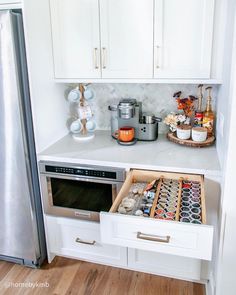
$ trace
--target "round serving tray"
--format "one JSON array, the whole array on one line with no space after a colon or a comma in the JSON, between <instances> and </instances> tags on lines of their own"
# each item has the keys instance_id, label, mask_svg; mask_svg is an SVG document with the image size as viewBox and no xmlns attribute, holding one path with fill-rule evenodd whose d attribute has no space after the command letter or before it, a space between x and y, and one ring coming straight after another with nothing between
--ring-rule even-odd
<instances>
[{"instance_id":1,"label":"round serving tray","mask_svg":"<svg viewBox=\"0 0 236 295\"><path fill-rule=\"evenodd\" d=\"M178 144L193 147L205 147L209 146L213 144L215 140L215 137L213 136L208 138L206 141L202 142L197 142L190 139L186 140L184 140L177 138L176 133L169 132L167 135L167 138L171 141Z\"/></svg>"}]
</instances>

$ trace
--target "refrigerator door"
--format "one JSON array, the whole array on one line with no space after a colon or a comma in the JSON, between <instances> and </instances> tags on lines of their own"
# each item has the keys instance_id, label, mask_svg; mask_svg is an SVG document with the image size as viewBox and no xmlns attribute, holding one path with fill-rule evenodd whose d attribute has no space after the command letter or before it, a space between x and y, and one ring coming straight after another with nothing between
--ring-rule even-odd
<instances>
[{"instance_id":1,"label":"refrigerator door","mask_svg":"<svg viewBox=\"0 0 236 295\"><path fill-rule=\"evenodd\" d=\"M23 112L24 104L24 99L22 96L22 79L19 74L19 54L15 42L16 33L15 24L17 22L10 11L1 11L0 14L0 259L16 260L21 259L27 261L26 264L35 264L40 256L40 244L37 227L37 216L35 211L34 190L32 179L31 166L28 146L28 135L26 119Z\"/></svg>"}]
</instances>

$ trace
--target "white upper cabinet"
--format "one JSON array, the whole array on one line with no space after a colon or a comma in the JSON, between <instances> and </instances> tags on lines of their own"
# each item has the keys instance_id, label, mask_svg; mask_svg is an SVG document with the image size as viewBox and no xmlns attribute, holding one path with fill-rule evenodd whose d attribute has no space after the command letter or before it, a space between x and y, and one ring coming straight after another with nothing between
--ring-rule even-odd
<instances>
[{"instance_id":1,"label":"white upper cabinet","mask_svg":"<svg viewBox=\"0 0 236 295\"><path fill-rule=\"evenodd\" d=\"M210 78L213 27L214 5L214 0L155 0L154 43L154 78L184 78L189 79L206 78Z\"/></svg>"},{"instance_id":2,"label":"white upper cabinet","mask_svg":"<svg viewBox=\"0 0 236 295\"><path fill-rule=\"evenodd\" d=\"M110 79L135 79L154 79L198 79L211 79L211 70L214 6L214 0L90 0L50 0L52 36L55 78L59 79L83 81L102 81Z\"/></svg>"},{"instance_id":3,"label":"white upper cabinet","mask_svg":"<svg viewBox=\"0 0 236 295\"><path fill-rule=\"evenodd\" d=\"M102 78L153 78L153 26L154 0L100 0L101 42L102 75Z\"/></svg>"},{"instance_id":4,"label":"white upper cabinet","mask_svg":"<svg viewBox=\"0 0 236 295\"><path fill-rule=\"evenodd\" d=\"M98 0L50 0L53 46L55 78L65 78L69 79L80 78L101 78L100 65L100 49L99 26L99 11Z\"/></svg>"}]
</instances>

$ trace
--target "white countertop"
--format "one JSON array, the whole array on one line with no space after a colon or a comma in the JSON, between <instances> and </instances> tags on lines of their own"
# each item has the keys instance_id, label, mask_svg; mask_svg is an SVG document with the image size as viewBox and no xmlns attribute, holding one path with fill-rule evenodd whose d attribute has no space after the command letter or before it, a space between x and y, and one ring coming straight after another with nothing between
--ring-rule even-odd
<instances>
[{"instance_id":1,"label":"white countertop","mask_svg":"<svg viewBox=\"0 0 236 295\"><path fill-rule=\"evenodd\" d=\"M146 169L187 173L197 173L207 175L221 175L220 167L215 146L203 148L196 148L181 146L168 141L164 135L159 135L158 141L150 142L144 142L138 141L134 146L121 146L110 136L110 132L106 131L96 131L95 139L87 141L75 141L70 134L64 137L38 155L38 160L64 162L79 164L87 164L109 166L128 168Z\"/></svg>"}]
</instances>

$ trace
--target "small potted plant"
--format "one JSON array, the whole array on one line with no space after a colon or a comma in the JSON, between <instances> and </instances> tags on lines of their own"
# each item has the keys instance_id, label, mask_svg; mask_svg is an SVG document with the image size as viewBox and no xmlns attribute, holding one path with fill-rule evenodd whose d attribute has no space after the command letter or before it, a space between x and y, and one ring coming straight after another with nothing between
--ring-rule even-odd
<instances>
[{"instance_id":1,"label":"small potted plant","mask_svg":"<svg viewBox=\"0 0 236 295\"><path fill-rule=\"evenodd\" d=\"M194 113L194 101L198 99L194 96L190 95L189 97L185 98L181 98L182 91L177 91L179 92L174 93L173 97L176 99L177 105L178 110L182 110L184 112L180 113L171 112L164 120L164 123L169 126L169 130L173 133L176 132L177 137L180 139L189 139L191 135L191 119Z\"/></svg>"}]
</instances>

